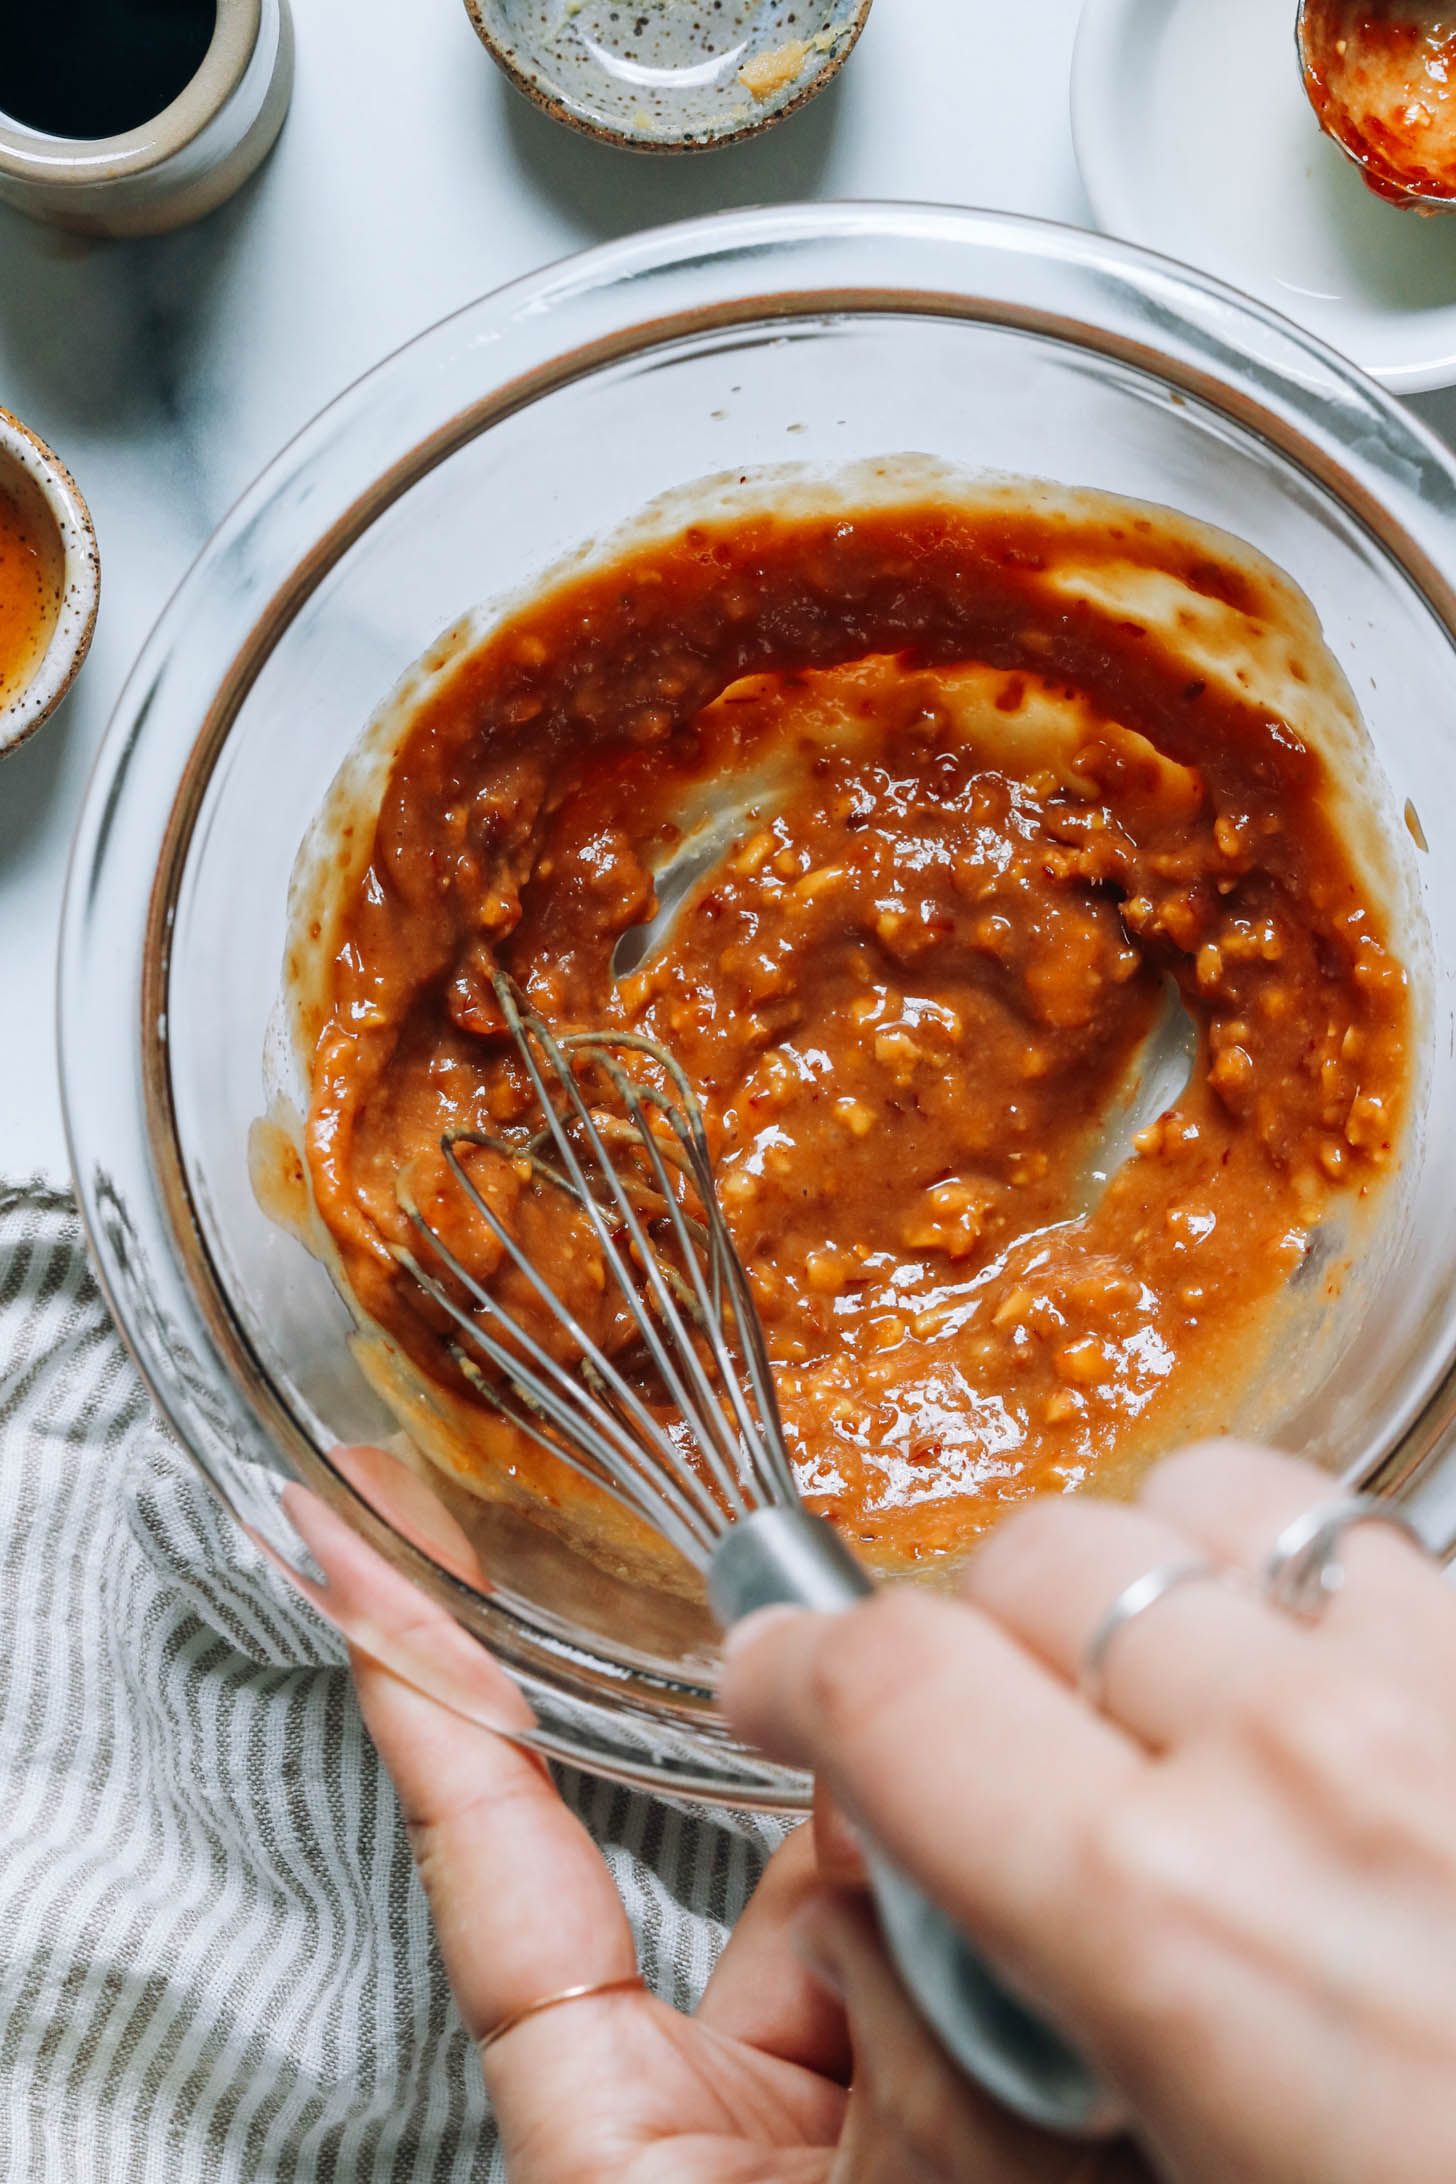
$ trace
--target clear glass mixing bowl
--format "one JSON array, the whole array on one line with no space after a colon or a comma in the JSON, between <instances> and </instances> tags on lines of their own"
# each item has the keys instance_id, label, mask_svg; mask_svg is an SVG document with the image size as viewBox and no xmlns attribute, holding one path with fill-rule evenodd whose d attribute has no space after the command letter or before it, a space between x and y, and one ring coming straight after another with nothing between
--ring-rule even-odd
<instances>
[{"instance_id":1,"label":"clear glass mixing bowl","mask_svg":"<svg viewBox=\"0 0 1456 2184\"><path fill-rule=\"evenodd\" d=\"M1419 1120L1380 1248L1351 1287L1330 1372L1284 1428L1338 1469L1441 1506L1456 1402L1456 870L1440 831L1456 800L1456 470L1450 456L1379 389L1295 327L1202 276L1102 238L1004 215L903 205L830 205L736 214L659 231L586 254L482 300L422 336L347 392L278 457L209 543L144 647L102 749L80 821L61 943L61 1067L76 1182L101 1280L157 1399L208 1478L280 1563L367 1640L354 1592L326 1583L288 1517L286 1481L304 1482L513 1670L537 1711L541 1747L602 1772L667 1791L766 1806L802 1803L805 1784L737 1746L714 1709L712 1633L697 1610L609 1579L521 1519L467 1511L468 1543L401 1466L347 1478L330 1451L393 1431L347 1350L348 1319L322 1268L261 1212L248 1177L248 1131L263 1102L261 1055L279 983L290 866L336 767L396 678L463 609L520 584L663 492L713 472L792 459L827 465L911 449L972 469L1033 474L1172 504L1251 540L1306 588L1356 692L1399 807L1408 797L1432 844L1417 861L1433 953ZM466 1711L494 1712L472 1686L473 1646L422 1641L394 1664Z\"/></svg>"}]
</instances>

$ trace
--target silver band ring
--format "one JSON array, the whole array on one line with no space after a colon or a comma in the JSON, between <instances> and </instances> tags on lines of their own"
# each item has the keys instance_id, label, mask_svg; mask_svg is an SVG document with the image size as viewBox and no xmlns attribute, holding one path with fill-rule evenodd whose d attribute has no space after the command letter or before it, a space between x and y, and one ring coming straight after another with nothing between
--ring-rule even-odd
<instances>
[{"instance_id":1,"label":"silver band ring","mask_svg":"<svg viewBox=\"0 0 1456 2184\"><path fill-rule=\"evenodd\" d=\"M1105 1695L1105 1662L1110 1645L1119 1632L1178 1586L1195 1580L1220 1579L1226 1574L1220 1565L1200 1557L1157 1565L1132 1580L1117 1594L1097 1622L1083 1650L1078 1671L1078 1687L1086 1703L1101 1712Z\"/></svg>"},{"instance_id":2,"label":"silver band ring","mask_svg":"<svg viewBox=\"0 0 1456 2184\"><path fill-rule=\"evenodd\" d=\"M1402 1533L1425 1554L1430 1552L1414 1521L1397 1506L1370 1495L1357 1495L1320 1504L1300 1514L1284 1527L1264 1563L1261 1574L1263 1594L1272 1605L1301 1620L1312 1621L1321 1614L1344 1583L1344 1571L1337 1552L1344 1532L1361 1523L1381 1523Z\"/></svg>"},{"instance_id":3,"label":"silver band ring","mask_svg":"<svg viewBox=\"0 0 1456 2184\"><path fill-rule=\"evenodd\" d=\"M482 2056L507 2034L528 2019L564 2004L583 1999L635 1990L645 1990L645 1981L640 1973L607 1981L577 1985L541 1998L509 2014L477 2041L477 2052Z\"/></svg>"}]
</instances>

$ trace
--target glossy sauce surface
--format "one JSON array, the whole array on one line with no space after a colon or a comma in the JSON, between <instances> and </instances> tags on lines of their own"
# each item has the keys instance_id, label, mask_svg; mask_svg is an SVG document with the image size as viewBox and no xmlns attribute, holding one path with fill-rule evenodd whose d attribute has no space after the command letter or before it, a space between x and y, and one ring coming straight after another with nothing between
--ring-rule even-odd
<instances>
[{"instance_id":1,"label":"glossy sauce surface","mask_svg":"<svg viewBox=\"0 0 1456 2184\"><path fill-rule=\"evenodd\" d=\"M1197 660L1199 609L1267 634L1258 581L1123 503L1098 519L940 506L700 527L564 584L484 638L418 708L394 760L368 859L342 908L328 1013L313 1058L307 1156L315 1202L358 1307L457 1408L451 1468L478 1491L565 1506L583 1498L568 1474L493 1423L451 1366L444 1331L392 1255L411 1235L395 1194L400 1168L455 1250L519 1313L531 1301L442 1167L438 1139L453 1124L508 1131L532 1109L489 979L500 963L553 1024L640 1029L677 1055L707 1111L723 1204L764 1320L795 1465L807 1498L886 1566L953 1557L1006 1505L1036 1490L1118 1483L1177 1431L1226 1421L1267 1353L1275 1306L1333 1200L1369 1193L1393 1164L1404 1110L1409 996L1383 920L1328 812L1326 764L1283 720ZM596 1336L631 1353L583 1228L495 1154L470 1165L486 1199ZM1200 1029L1192 1080L1103 1189L1088 1185L1087 1162L1172 980ZM655 909L654 876L708 814L729 806L731 846L685 900L658 953L614 980L612 950ZM1179 611L1139 622L1100 580L1111 570Z\"/></svg>"},{"instance_id":2,"label":"glossy sauce surface","mask_svg":"<svg viewBox=\"0 0 1456 2184\"><path fill-rule=\"evenodd\" d=\"M1456 199L1456 6L1434 0L1307 0L1301 33L1307 86L1321 125L1359 159L1368 185L1378 194L1398 202L1409 194Z\"/></svg>"}]
</instances>

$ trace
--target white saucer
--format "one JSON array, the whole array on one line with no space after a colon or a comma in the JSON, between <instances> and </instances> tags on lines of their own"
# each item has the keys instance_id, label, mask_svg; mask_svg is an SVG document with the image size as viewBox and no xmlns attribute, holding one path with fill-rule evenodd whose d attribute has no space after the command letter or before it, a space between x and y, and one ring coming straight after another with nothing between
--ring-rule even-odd
<instances>
[{"instance_id":1,"label":"white saucer","mask_svg":"<svg viewBox=\"0 0 1456 2184\"><path fill-rule=\"evenodd\" d=\"M1424 218L1383 205L1319 128L1303 92L1294 45L1295 0L1085 0L1072 67L1072 124L1078 164L1100 228L1210 271L1294 318L1394 390L1408 392L1456 383L1456 215Z\"/></svg>"}]
</instances>

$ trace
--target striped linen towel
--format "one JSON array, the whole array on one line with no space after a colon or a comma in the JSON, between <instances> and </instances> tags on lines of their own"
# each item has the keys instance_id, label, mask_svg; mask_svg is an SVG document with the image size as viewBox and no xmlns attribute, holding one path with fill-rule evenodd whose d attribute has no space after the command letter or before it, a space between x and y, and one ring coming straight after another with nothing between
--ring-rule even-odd
<instances>
[{"instance_id":1,"label":"striped linen towel","mask_svg":"<svg viewBox=\"0 0 1456 2184\"><path fill-rule=\"evenodd\" d=\"M496 2179L505 2174L472 2049L449 1998L393 1794L362 1728L337 1637L266 1563L210 1496L154 1414L89 1273L73 1204L62 1192L40 1184L0 1186L0 1519L5 1564L0 1596L0 2177L17 2184L385 2184ZM635 1925L645 1976L662 1996L690 2008L780 1829L777 1823L681 1810L568 1774L561 1787L599 1840Z\"/></svg>"}]
</instances>

